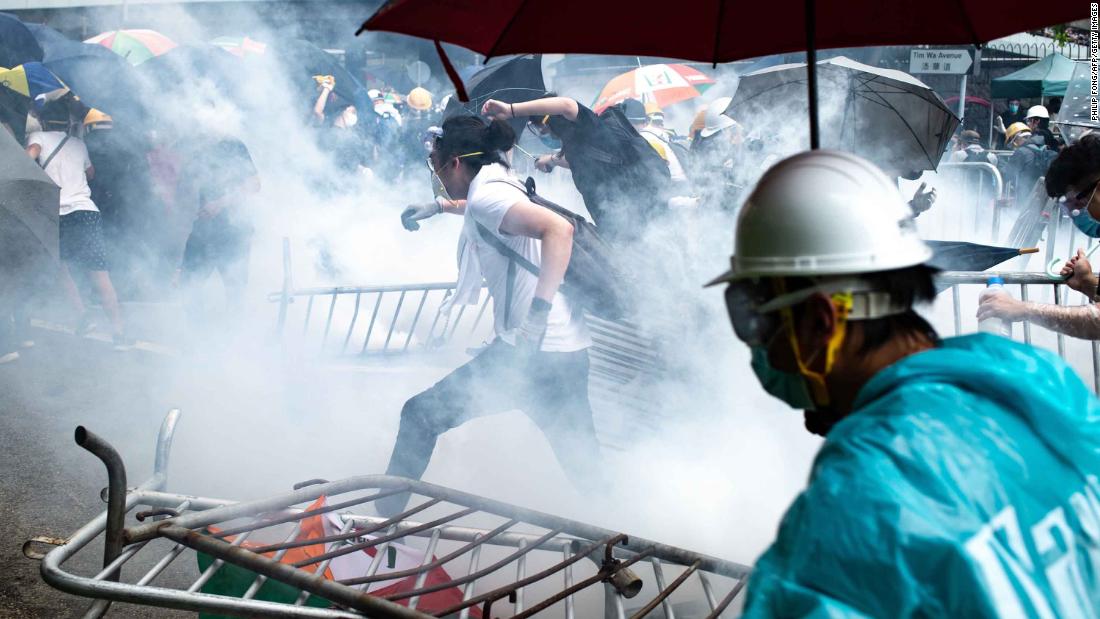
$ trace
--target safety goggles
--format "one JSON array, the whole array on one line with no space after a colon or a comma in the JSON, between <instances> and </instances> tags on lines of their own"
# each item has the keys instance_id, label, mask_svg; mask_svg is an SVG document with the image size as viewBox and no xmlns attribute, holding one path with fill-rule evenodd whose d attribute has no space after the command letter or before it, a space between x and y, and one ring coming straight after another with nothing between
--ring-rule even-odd
<instances>
[{"instance_id":1,"label":"safety goggles","mask_svg":"<svg viewBox=\"0 0 1100 619\"><path fill-rule=\"evenodd\" d=\"M449 195L444 184L439 176L435 166L432 161L430 153L425 160L426 165L429 170L431 177L431 182L433 189L433 195L436 197L442 197L453 203L453 199ZM458 155L458 159L480 155L484 154L483 150L474 152Z\"/></svg>"},{"instance_id":2,"label":"safety goggles","mask_svg":"<svg viewBox=\"0 0 1100 619\"><path fill-rule=\"evenodd\" d=\"M828 280L790 292L780 292L771 280L740 280L731 282L724 293L729 316L737 337L750 346L765 346L771 342L783 325L781 310L799 305L818 293L828 294L843 310L847 320L870 320L903 313L909 309L907 305L895 303L887 293L870 289L867 282L853 278Z\"/></svg>"},{"instance_id":3,"label":"safety goggles","mask_svg":"<svg viewBox=\"0 0 1100 619\"><path fill-rule=\"evenodd\" d=\"M1068 193L1063 196L1062 200L1067 208L1071 210L1078 210L1083 208L1091 202L1093 195L1100 184L1100 178L1087 185L1087 187L1071 195Z\"/></svg>"}]
</instances>

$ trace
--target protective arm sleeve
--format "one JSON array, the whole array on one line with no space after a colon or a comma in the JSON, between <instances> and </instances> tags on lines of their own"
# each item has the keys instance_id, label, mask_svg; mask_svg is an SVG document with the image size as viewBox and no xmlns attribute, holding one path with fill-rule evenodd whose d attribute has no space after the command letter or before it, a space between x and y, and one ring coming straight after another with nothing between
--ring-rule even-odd
<instances>
[{"instance_id":1,"label":"protective arm sleeve","mask_svg":"<svg viewBox=\"0 0 1100 619\"><path fill-rule=\"evenodd\" d=\"M1027 311L1028 320L1037 325L1072 337L1089 340L1100 340L1100 308L1095 304L1089 304L1082 306L1066 306L1051 304L1029 303Z\"/></svg>"}]
</instances>

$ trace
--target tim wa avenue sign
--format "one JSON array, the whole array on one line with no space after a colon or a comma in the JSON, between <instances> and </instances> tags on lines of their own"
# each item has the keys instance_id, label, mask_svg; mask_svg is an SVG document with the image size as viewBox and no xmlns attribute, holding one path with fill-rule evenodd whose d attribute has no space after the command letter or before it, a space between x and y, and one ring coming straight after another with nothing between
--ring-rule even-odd
<instances>
[{"instance_id":1,"label":"tim wa avenue sign","mask_svg":"<svg viewBox=\"0 0 1100 619\"><path fill-rule=\"evenodd\" d=\"M972 64L972 59L968 49L913 49L910 53L909 74L967 74Z\"/></svg>"}]
</instances>

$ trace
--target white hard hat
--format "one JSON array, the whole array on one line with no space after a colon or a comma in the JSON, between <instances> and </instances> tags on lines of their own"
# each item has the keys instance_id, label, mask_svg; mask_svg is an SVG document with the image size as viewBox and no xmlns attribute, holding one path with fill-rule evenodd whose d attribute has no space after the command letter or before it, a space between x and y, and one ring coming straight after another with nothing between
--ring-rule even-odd
<instances>
[{"instance_id":1,"label":"white hard hat","mask_svg":"<svg viewBox=\"0 0 1100 619\"><path fill-rule=\"evenodd\" d=\"M701 137L706 138L722 130L730 127L736 124L734 120L723 113L731 102L732 97L721 97L708 105L704 119L704 127L700 133Z\"/></svg>"},{"instance_id":2,"label":"white hard hat","mask_svg":"<svg viewBox=\"0 0 1100 619\"><path fill-rule=\"evenodd\" d=\"M1026 114L1025 119L1033 118L1035 117L1045 119L1049 119L1049 113L1045 106L1041 105L1036 105L1029 108Z\"/></svg>"},{"instance_id":3,"label":"white hard hat","mask_svg":"<svg viewBox=\"0 0 1100 619\"><path fill-rule=\"evenodd\" d=\"M847 275L893 270L922 264L932 257L932 250L918 237L912 212L891 180L872 163L849 153L827 150L802 152L779 162L763 175L739 214L735 235L735 248L730 270L709 284L755 277L814 276Z\"/></svg>"}]
</instances>

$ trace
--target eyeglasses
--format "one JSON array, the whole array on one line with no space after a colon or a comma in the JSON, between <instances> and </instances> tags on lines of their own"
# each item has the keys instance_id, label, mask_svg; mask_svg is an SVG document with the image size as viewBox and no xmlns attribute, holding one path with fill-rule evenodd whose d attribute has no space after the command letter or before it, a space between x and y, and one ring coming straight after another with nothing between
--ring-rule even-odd
<instances>
[{"instance_id":1,"label":"eyeglasses","mask_svg":"<svg viewBox=\"0 0 1100 619\"><path fill-rule=\"evenodd\" d=\"M1064 202L1071 208L1078 208L1091 202L1092 197L1100 183L1100 178L1091 183L1084 189L1071 196L1067 194L1063 198Z\"/></svg>"}]
</instances>

